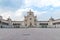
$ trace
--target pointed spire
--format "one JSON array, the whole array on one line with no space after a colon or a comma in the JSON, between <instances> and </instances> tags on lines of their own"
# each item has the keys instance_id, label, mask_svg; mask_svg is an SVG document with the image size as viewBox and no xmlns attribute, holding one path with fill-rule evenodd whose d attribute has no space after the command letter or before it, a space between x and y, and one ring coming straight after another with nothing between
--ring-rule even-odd
<instances>
[{"instance_id":1,"label":"pointed spire","mask_svg":"<svg viewBox=\"0 0 60 40\"><path fill-rule=\"evenodd\" d=\"M2 16L0 16L0 21L2 18Z\"/></svg>"},{"instance_id":2,"label":"pointed spire","mask_svg":"<svg viewBox=\"0 0 60 40\"><path fill-rule=\"evenodd\" d=\"M53 19L51 16L49 20L54 21L54 17Z\"/></svg>"},{"instance_id":3,"label":"pointed spire","mask_svg":"<svg viewBox=\"0 0 60 40\"><path fill-rule=\"evenodd\" d=\"M31 8L29 11L31 12Z\"/></svg>"},{"instance_id":4,"label":"pointed spire","mask_svg":"<svg viewBox=\"0 0 60 40\"><path fill-rule=\"evenodd\" d=\"M32 13L31 9L30 8L29 12Z\"/></svg>"},{"instance_id":5,"label":"pointed spire","mask_svg":"<svg viewBox=\"0 0 60 40\"><path fill-rule=\"evenodd\" d=\"M10 15L7 20L11 20Z\"/></svg>"}]
</instances>

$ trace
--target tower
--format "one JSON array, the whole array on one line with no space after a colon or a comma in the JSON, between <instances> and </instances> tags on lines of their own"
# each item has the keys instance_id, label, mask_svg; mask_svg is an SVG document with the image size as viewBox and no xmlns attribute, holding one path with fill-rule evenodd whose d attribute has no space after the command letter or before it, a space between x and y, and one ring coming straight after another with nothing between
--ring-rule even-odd
<instances>
[{"instance_id":1,"label":"tower","mask_svg":"<svg viewBox=\"0 0 60 40\"><path fill-rule=\"evenodd\" d=\"M54 18L50 17L52 18L50 18L48 23L49 27L54 27L52 26L53 24Z\"/></svg>"},{"instance_id":2,"label":"tower","mask_svg":"<svg viewBox=\"0 0 60 40\"><path fill-rule=\"evenodd\" d=\"M12 21L10 17L8 19L7 17L8 24L9 22L9 27L12 27Z\"/></svg>"},{"instance_id":3,"label":"tower","mask_svg":"<svg viewBox=\"0 0 60 40\"><path fill-rule=\"evenodd\" d=\"M34 11L33 13L30 9L27 13L27 16L25 16L25 21L24 19L25 26L30 27L36 27L36 23L37 19L36 21L36 16L34 16Z\"/></svg>"}]
</instances>

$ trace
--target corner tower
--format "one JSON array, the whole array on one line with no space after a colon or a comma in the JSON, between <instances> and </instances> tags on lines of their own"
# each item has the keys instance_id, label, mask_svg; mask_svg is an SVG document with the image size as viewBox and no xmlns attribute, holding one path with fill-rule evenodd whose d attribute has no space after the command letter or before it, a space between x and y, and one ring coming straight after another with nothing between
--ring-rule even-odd
<instances>
[{"instance_id":1,"label":"corner tower","mask_svg":"<svg viewBox=\"0 0 60 40\"><path fill-rule=\"evenodd\" d=\"M37 19L36 21L36 16L34 16L34 11L33 13L30 9L27 13L27 17L26 15L25 18L24 22L26 27L36 27L36 23Z\"/></svg>"}]
</instances>

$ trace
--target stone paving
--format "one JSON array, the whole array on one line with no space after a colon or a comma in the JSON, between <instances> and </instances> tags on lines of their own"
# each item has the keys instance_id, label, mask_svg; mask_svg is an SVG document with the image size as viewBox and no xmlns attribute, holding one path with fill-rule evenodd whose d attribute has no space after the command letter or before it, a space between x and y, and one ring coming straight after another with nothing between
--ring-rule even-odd
<instances>
[{"instance_id":1,"label":"stone paving","mask_svg":"<svg viewBox=\"0 0 60 40\"><path fill-rule=\"evenodd\" d=\"M0 40L60 40L60 29L58 28L10 28L12 29L7 28L3 28L1 29L0 30Z\"/></svg>"}]
</instances>

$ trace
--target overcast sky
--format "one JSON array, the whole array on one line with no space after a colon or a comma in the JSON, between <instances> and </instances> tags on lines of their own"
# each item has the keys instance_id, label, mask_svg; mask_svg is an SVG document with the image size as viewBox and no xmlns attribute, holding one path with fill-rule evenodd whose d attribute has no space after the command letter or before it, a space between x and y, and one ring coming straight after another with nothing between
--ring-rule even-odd
<instances>
[{"instance_id":1,"label":"overcast sky","mask_svg":"<svg viewBox=\"0 0 60 40\"><path fill-rule=\"evenodd\" d=\"M0 0L0 15L3 16L4 19L7 19L9 17L13 20L23 20L25 15L27 14L25 13L31 9L37 17L38 20L48 20L51 16L56 19L59 19L60 17L60 0Z\"/></svg>"}]
</instances>

